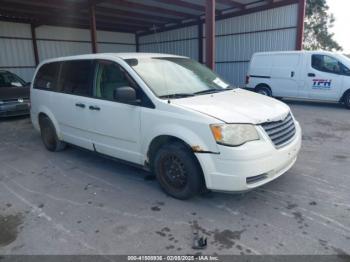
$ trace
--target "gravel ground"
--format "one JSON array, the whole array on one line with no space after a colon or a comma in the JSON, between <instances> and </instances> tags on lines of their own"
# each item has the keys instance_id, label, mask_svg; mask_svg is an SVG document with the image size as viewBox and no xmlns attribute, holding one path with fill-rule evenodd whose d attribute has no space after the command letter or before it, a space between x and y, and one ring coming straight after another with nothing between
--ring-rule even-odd
<instances>
[{"instance_id":1,"label":"gravel ground","mask_svg":"<svg viewBox=\"0 0 350 262\"><path fill-rule=\"evenodd\" d=\"M45 150L38 134L33 128L28 118L13 118L0 121L0 254L196 254L191 248L193 229L198 229L200 234L208 238L208 248L201 253L211 254L350 254L350 112L339 105L310 104L299 102L289 102L303 129L303 146L297 162L291 170L278 179L256 190L240 195L211 193L186 201L180 201L166 196L160 189L157 183L147 172L97 156L92 153L71 147L60 153L51 153Z\"/></svg>"}]
</instances>

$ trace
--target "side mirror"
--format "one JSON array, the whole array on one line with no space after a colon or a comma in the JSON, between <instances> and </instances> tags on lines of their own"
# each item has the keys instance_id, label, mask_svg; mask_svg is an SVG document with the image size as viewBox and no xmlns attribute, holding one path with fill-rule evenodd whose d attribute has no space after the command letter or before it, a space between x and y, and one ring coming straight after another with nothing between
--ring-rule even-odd
<instances>
[{"instance_id":1,"label":"side mirror","mask_svg":"<svg viewBox=\"0 0 350 262\"><path fill-rule=\"evenodd\" d=\"M118 87L114 89L114 99L117 101L125 103L130 103L135 104L140 103L140 100L137 100L136 94L136 90L134 88L127 86L125 87Z\"/></svg>"}]
</instances>

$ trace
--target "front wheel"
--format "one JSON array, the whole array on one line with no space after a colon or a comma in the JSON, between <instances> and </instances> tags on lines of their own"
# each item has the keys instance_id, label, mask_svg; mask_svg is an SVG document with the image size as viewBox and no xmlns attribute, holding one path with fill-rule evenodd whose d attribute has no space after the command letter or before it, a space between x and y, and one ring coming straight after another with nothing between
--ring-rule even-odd
<instances>
[{"instance_id":1,"label":"front wheel","mask_svg":"<svg viewBox=\"0 0 350 262\"><path fill-rule=\"evenodd\" d=\"M66 143L58 139L58 137L56 133L56 129L51 121L48 117L42 117L42 119L40 119L40 125L41 137L44 144L47 150L54 152L60 151L64 149L66 147Z\"/></svg>"},{"instance_id":2,"label":"front wheel","mask_svg":"<svg viewBox=\"0 0 350 262\"><path fill-rule=\"evenodd\" d=\"M185 146L178 142L169 144L163 146L157 153L154 160L154 168L157 179L165 192L175 198L183 200L188 199L199 193L204 186L201 168L195 158L194 154Z\"/></svg>"}]
</instances>

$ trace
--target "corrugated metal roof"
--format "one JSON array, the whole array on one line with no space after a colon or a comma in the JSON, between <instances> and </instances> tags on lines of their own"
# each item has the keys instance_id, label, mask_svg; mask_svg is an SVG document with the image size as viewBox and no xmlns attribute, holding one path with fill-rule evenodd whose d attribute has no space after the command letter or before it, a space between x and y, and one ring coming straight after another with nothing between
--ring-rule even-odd
<instances>
[{"instance_id":1,"label":"corrugated metal roof","mask_svg":"<svg viewBox=\"0 0 350 262\"><path fill-rule=\"evenodd\" d=\"M100 1L96 0L95 4L97 28L103 30L124 32L152 32L152 28L164 29L164 25L180 25L184 22L195 21L202 19L205 12L205 0L104 0ZM90 18L89 13L90 7L89 0L34 0L30 1L22 0L0 0L0 20L4 20L40 24L89 28L90 24ZM273 2L265 0L216 0L216 13L217 17L230 13L234 14L261 6L269 8L273 8L275 4L282 2L297 2L297 0L277 0Z\"/></svg>"}]
</instances>

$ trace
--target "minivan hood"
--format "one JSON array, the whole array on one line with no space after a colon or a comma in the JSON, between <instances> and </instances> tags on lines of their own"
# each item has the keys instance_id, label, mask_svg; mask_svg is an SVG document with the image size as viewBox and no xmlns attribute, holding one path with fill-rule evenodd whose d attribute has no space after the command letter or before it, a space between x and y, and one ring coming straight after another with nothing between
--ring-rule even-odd
<instances>
[{"instance_id":1,"label":"minivan hood","mask_svg":"<svg viewBox=\"0 0 350 262\"><path fill-rule=\"evenodd\" d=\"M275 99L238 88L231 91L226 91L217 93L172 100L171 103L179 106L197 111L228 123L242 123L259 124L264 122L277 121L282 120L287 116L290 111L289 107L285 104Z\"/></svg>"}]
</instances>

